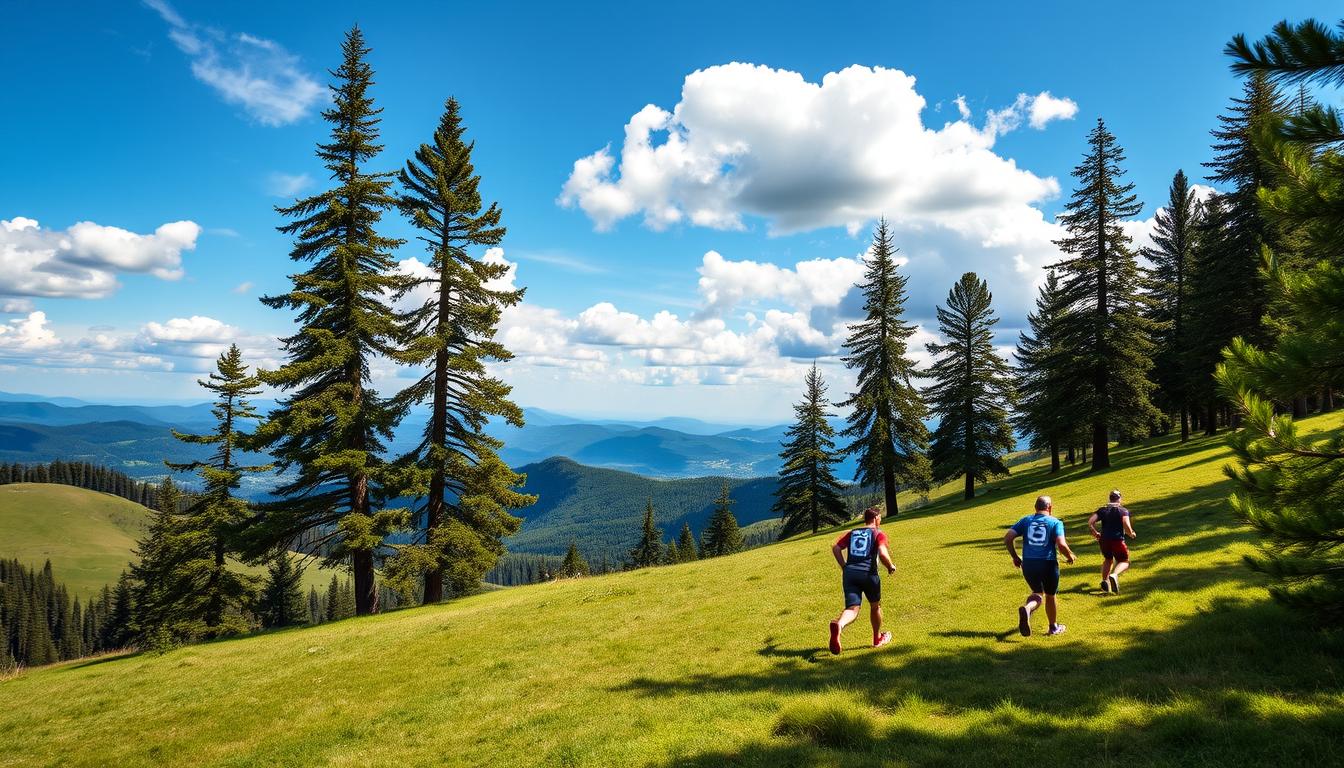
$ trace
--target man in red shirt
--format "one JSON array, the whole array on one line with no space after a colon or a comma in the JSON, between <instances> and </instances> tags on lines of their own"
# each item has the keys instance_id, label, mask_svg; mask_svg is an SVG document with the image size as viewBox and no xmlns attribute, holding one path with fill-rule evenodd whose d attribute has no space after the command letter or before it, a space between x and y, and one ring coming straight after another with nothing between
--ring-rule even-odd
<instances>
[{"instance_id":1,"label":"man in red shirt","mask_svg":"<svg viewBox=\"0 0 1344 768\"><path fill-rule=\"evenodd\" d=\"M842 571L845 597L845 608L838 618L830 623L830 650L834 655L841 652L840 636L843 629L857 618L862 599L866 595L870 603L870 616L873 632L873 647L880 647L890 642L892 633L881 631L882 615L880 604L881 585L877 566L879 561L891 574L895 570L888 551L886 535L880 530L881 512L877 507L871 507L864 512L865 525L842 535L832 547L833 554Z\"/></svg>"}]
</instances>

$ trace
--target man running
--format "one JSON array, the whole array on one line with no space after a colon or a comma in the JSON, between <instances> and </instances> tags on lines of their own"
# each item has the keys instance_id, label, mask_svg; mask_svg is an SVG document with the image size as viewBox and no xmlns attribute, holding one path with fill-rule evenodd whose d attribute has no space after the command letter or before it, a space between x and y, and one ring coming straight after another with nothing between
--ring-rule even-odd
<instances>
[{"instance_id":1,"label":"man running","mask_svg":"<svg viewBox=\"0 0 1344 768\"><path fill-rule=\"evenodd\" d=\"M1025 637L1031 636L1030 619L1032 612L1044 602L1049 622L1048 635L1064 634L1066 626L1057 622L1056 594L1059 582L1059 568L1056 555L1056 549L1063 554L1070 565L1075 562L1075 555L1068 546L1062 521L1052 516L1053 505L1051 497L1042 495L1036 500L1034 514L1023 517L1006 532L1003 539L1015 567L1020 569L1032 592L1023 606L1018 609L1020 634ZM1018 556L1014 539L1020 536L1024 538L1022 557Z\"/></svg>"},{"instance_id":2,"label":"man running","mask_svg":"<svg viewBox=\"0 0 1344 768\"><path fill-rule=\"evenodd\" d=\"M841 631L857 618L863 596L867 596L870 603L870 616L873 632L873 647L880 647L890 642L891 632L881 632L882 614L880 605L881 585L877 565L879 560L890 575L895 570L888 551L886 535L880 530L881 512L877 507L869 507L864 514L865 525L842 535L832 547L833 554L843 573L843 587L845 595L845 608L838 618L830 623L830 650L833 655L841 653Z\"/></svg>"},{"instance_id":3,"label":"man running","mask_svg":"<svg viewBox=\"0 0 1344 768\"><path fill-rule=\"evenodd\" d=\"M1101 589L1103 593L1119 594L1119 575L1129 568L1129 553L1125 538L1133 539L1137 536L1132 526L1130 511L1121 505L1121 494L1119 490L1112 490L1109 495L1109 503L1096 511L1088 518L1088 524L1091 534L1099 543L1104 560L1101 569ZM1097 529L1097 521L1101 521L1101 531Z\"/></svg>"}]
</instances>

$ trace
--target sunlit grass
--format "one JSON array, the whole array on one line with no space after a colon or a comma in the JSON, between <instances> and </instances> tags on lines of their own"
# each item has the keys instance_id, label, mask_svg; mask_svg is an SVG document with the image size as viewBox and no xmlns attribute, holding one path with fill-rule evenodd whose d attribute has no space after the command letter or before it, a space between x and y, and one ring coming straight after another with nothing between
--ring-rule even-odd
<instances>
[{"instance_id":1,"label":"sunlit grass","mask_svg":"<svg viewBox=\"0 0 1344 768\"><path fill-rule=\"evenodd\" d=\"M1239 561L1252 536L1232 520L1223 501L1231 489L1220 470L1228 455L1220 437L1181 444L1169 438L1115 451L1113 469L1095 475L1078 466L1050 477L1040 465L1021 468L970 503L947 497L886 524L898 570L884 581L884 606L894 642L882 650L865 649L866 615L846 636L856 649L834 658L825 651L826 624L842 603L838 571L829 552L833 531L706 562L491 592L444 605L139 656L34 670L0 684L9 707L0 710L0 765L467 765L476 766L761 765L1327 765L1344 763L1344 698L1339 681L1341 644L1270 603L1260 580ZM1060 601L1066 636L1019 638L1014 612L1027 590L1002 549L1001 534L1041 492L1051 492L1081 561L1064 569ZM1135 516L1134 565L1118 597L1097 592L1099 559L1083 523L1112 487L1121 487ZM1310 421L1314 428L1338 428L1344 419L1335 414Z\"/></svg>"}]
</instances>

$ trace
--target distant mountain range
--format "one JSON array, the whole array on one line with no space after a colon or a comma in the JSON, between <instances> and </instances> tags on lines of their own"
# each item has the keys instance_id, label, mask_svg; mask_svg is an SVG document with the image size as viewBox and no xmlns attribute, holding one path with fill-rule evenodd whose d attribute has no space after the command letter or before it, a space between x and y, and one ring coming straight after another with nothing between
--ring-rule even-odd
<instances>
[{"instance_id":1,"label":"distant mountain range","mask_svg":"<svg viewBox=\"0 0 1344 768\"><path fill-rule=\"evenodd\" d=\"M650 421L587 420L538 409L524 409L526 426L520 429L495 421L488 430L506 444L501 456L515 468L554 457L567 457L583 465L627 471L656 478L689 478L710 475L743 478L775 475L780 467L778 454L786 426L759 427L707 422L691 418L673 417ZM127 405L95 404L67 398L40 399L35 395L0 393L0 462L44 462L54 460L85 460L106 464L143 479L164 475L163 459L182 461L204 458L209 447L189 445L172 438L170 429L198 433L213 428L209 405ZM423 412L411 413L388 448L394 455L411 449L419 442L426 418ZM848 461L838 469L841 479L850 479L854 468ZM264 483L255 483L248 495L264 494Z\"/></svg>"},{"instance_id":2,"label":"distant mountain range","mask_svg":"<svg viewBox=\"0 0 1344 768\"><path fill-rule=\"evenodd\" d=\"M697 536L703 531L725 478L705 477L682 479L655 479L621 471L585 466L567 458L553 458L518 468L527 475L526 492L539 494L538 503L517 513L526 519L520 532L506 541L510 551L562 555L571 540L579 543L590 560L605 555L614 564L627 554L638 538L646 505L651 498L655 507L655 521L668 541L676 537L685 522ZM742 527L775 516L770 510L777 481L773 476L749 479L728 479L734 514Z\"/></svg>"}]
</instances>

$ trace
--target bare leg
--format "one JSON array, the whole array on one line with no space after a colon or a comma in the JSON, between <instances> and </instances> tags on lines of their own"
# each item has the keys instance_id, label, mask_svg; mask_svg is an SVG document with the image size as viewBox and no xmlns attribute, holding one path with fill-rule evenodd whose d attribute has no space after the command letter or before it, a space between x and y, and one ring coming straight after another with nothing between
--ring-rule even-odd
<instances>
[{"instance_id":1,"label":"bare leg","mask_svg":"<svg viewBox=\"0 0 1344 768\"><path fill-rule=\"evenodd\" d=\"M870 602L870 619L873 631L874 640L876 641L880 634L883 620L881 607L879 602Z\"/></svg>"},{"instance_id":2,"label":"bare leg","mask_svg":"<svg viewBox=\"0 0 1344 768\"><path fill-rule=\"evenodd\" d=\"M1050 594L1045 596L1045 603L1047 615L1049 622L1052 627L1057 624L1057 614L1056 595Z\"/></svg>"},{"instance_id":3,"label":"bare leg","mask_svg":"<svg viewBox=\"0 0 1344 768\"><path fill-rule=\"evenodd\" d=\"M1113 558L1109 557L1106 557L1103 562L1101 569L1101 579L1103 582L1107 580L1112 570L1113 562Z\"/></svg>"},{"instance_id":4,"label":"bare leg","mask_svg":"<svg viewBox=\"0 0 1344 768\"><path fill-rule=\"evenodd\" d=\"M1029 615L1041 605L1042 601L1042 595L1039 593L1032 593L1027 599L1024 605Z\"/></svg>"},{"instance_id":5,"label":"bare leg","mask_svg":"<svg viewBox=\"0 0 1344 768\"><path fill-rule=\"evenodd\" d=\"M859 605L846 607L836 620L840 627L842 629L854 621L859 613Z\"/></svg>"},{"instance_id":6,"label":"bare leg","mask_svg":"<svg viewBox=\"0 0 1344 768\"><path fill-rule=\"evenodd\" d=\"M1117 577L1126 571L1129 567L1129 561L1124 561L1116 564L1113 572Z\"/></svg>"}]
</instances>

